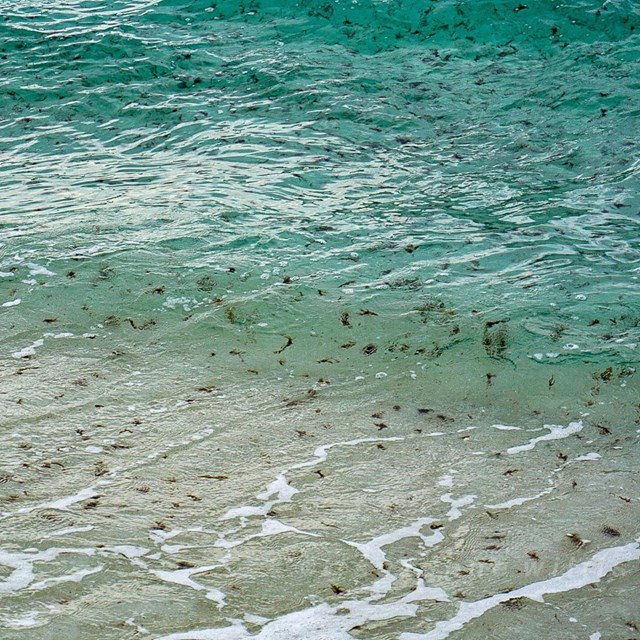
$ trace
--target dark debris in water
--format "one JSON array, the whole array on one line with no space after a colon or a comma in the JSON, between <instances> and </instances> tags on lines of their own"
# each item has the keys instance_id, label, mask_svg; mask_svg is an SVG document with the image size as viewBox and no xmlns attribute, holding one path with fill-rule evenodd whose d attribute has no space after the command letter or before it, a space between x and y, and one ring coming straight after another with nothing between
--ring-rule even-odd
<instances>
[{"instance_id":1,"label":"dark debris in water","mask_svg":"<svg viewBox=\"0 0 640 640\"><path fill-rule=\"evenodd\" d=\"M296 398L286 398L282 401L286 407L294 407L312 401L318 394L317 390L312 388L312 389L307 390L306 394L303 395Z\"/></svg>"},{"instance_id":2,"label":"dark debris in water","mask_svg":"<svg viewBox=\"0 0 640 640\"><path fill-rule=\"evenodd\" d=\"M579 533L575 532L566 535L573 544L577 549L581 549L588 545L591 541L583 538Z\"/></svg>"},{"instance_id":3,"label":"dark debris in water","mask_svg":"<svg viewBox=\"0 0 640 640\"><path fill-rule=\"evenodd\" d=\"M526 599L522 597L518 597L512 598L501 603L503 607L514 610L518 610L524 608L526 601Z\"/></svg>"},{"instance_id":4,"label":"dark debris in water","mask_svg":"<svg viewBox=\"0 0 640 640\"><path fill-rule=\"evenodd\" d=\"M615 528L608 525L604 525L601 529L601 533L606 536L614 538L620 537L621 534L619 530Z\"/></svg>"},{"instance_id":5,"label":"dark debris in water","mask_svg":"<svg viewBox=\"0 0 640 640\"><path fill-rule=\"evenodd\" d=\"M489 357L499 359L504 359L508 348L508 333L507 326L508 320L500 320L492 322L486 322L483 332L482 339L482 343L485 351Z\"/></svg>"},{"instance_id":6,"label":"dark debris in water","mask_svg":"<svg viewBox=\"0 0 640 640\"><path fill-rule=\"evenodd\" d=\"M282 352L293 344L293 339L289 336L285 336L285 343L278 349L273 352L275 354L281 354Z\"/></svg>"}]
</instances>

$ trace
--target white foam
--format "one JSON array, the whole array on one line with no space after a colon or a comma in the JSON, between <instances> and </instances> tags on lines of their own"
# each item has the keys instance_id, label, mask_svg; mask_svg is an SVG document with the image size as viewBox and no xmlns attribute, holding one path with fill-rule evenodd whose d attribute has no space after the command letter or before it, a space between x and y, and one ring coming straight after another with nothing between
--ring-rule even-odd
<instances>
[{"instance_id":1,"label":"white foam","mask_svg":"<svg viewBox=\"0 0 640 640\"><path fill-rule=\"evenodd\" d=\"M495 504L488 504L484 506L491 509L506 509L510 508L514 506L519 506L527 502L535 500L554 491L555 487L549 487L549 488L533 496L527 497L523 497L515 498L511 500L501 503Z\"/></svg>"},{"instance_id":2,"label":"white foam","mask_svg":"<svg viewBox=\"0 0 640 640\"><path fill-rule=\"evenodd\" d=\"M438 622L433 630L425 634L411 633L403 633L399 635L400 640L444 640L452 633L463 628L465 624L481 616L488 611L502 603L515 598L525 597L538 602L544 602L544 596L573 590L598 582L620 564L640 559L640 545L636 542L622 546L605 549L595 554L591 559L581 563L559 576L531 584L509 592L497 594L475 602L465 602L460 605L458 612L453 618Z\"/></svg>"},{"instance_id":3,"label":"white foam","mask_svg":"<svg viewBox=\"0 0 640 640\"><path fill-rule=\"evenodd\" d=\"M85 525L87 526L69 527L65 528L51 533L46 536L47 538L67 535L73 533L80 533L89 531L94 529L94 526L90 525Z\"/></svg>"},{"instance_id":4,"label":"white foam","mask_svg":"<svg viewBox=\"0 0 640 640\"><path fill-rule=\"evenodd\" d=\"M151 570L151 573L155 575L163 581L189 587L195 590L201 591L203 590L207 591L205 598L217 602L220 608L225 607L225 598L224 593L214 588L209 588L193 580L192 576L201 573L209 572L223 565L211 565L207 566L182 569L172 571L160 570Z\"/></svg>"},{"instance_id":5,"label":"white foam","mask_svg":"<svg viewBox=\"0 0 640 640\"><path fill-rule=\"evenodd\" d=\"M386 442L401 441L405 438L399 437L394 437L380 438L369 437L365 438L361 438L348 441L342 441L321 446L316 448L313 455L318 459L301 463L291 466L287 471L316 465L326 461L328 455L327 451L335 447L346 446L356 446L360 444Z\"/></svg>"},{"instance_id":6,"label":"white foam","mask_svg":"<svg viewBox=\"0 0 640 640\"><path fill-rule=\"evenodd\" d=\"M193 631L163 636L155 640L236 640L250 638L257 640L353 640L353 636L347 632L353 627L371 620L385 620L400 616L415 616L418 606L401 602L378 605L357 601L347 601L342 604L340 611L326 603L307 609L287 614L265 624L257 635L249 634L238 621L231 627Z\"/></svg>"},{"instance_id":7,"label":"white foam","mask_svg":"<svg viewBox=\"0 0 640 640\"><path fill-rule=\"evenodd\" d=\"M415 589L404 597L403 601L408 603L411 602L431 600L442 602L450 602L450 599L446 592L442 589L437 587L429 587L425 585L424 579L420 578L418 580L418 584Z\"/></svg>"},{"instance_id":8,"label":"white foam","mask_svg":"<svg viewBox=\"0 0 640 640\"><path fill-rule=\"evenodd\" d=\"M382 570L386 556L381 547L400 541L405 538L414 537L420 538L425 546L429 547L433 546L445 538L439 530L434 531L432 535L428 537L421 533L421 528L434 522L434 519L426 517L427 518L421 518L409 525L378 536L365 543L357 543L345 540L342 541L359 550L366 559L378 570Z\"/></svg>"},{"instance_id":9,"label":"white foam","mask_svg":"<svg viewBox=\"0 0 640 640\"><path fill-rule=\"evenodd\" d=\"M568 426L564 427L560 425L545 425L543 426L551 432L548 434L531 439L527 444L514 447L507 449L507 454L513 454L533 449L538 442L562 439L567 437L582 430L583 426L582 421L578 421L576 422L571 422Z\"/></svg>"},{"instance_id":10,"label":"white foam","mask_svg":"<svg viewBox=\"0 0 640 640\"><path fill-rule=\"evenodd\" d=\"M105 450L103 448L99 446L90 445L85 448L85 452L96 454L101 453Z\"/></svg>"},{"instance_id":11,"label":"white foam","mask_svg":"<svg viewBox=\"0 0 640 640\"><path fill-rule=\"evenodd\" d=\"M15 629L24 629L39 626L44 623L41 621L42 611L30 611L23 614L19 617L9 619L6 623L7 626Z\"/></svg>"},{"instance_id":12,"label":"white foam","mask_svg":"<svg viewBox=\"0 0 640 640\"><path fill-rule=\"evenodd\" d=\"M522 430L522 428L520 427L508 425L499 424L495 424L491 427L500 430Z\"/></svg>"},{"instance_id":13,"label":"white foam","mask_svg":"<svg viewBox=\"0 0 640 640\"><path fill-rule=\"evenodd\" d=\"M244 614L243 618L246 622L257 625L261 626L270 621L272 619L252 614Z\"/></svg>"},{"instance_id":14,"label":"white foam","mask_svg":"<svg viewBox=\"0 0 640 640\"><path fill-rule=\"evenodd\" d=\"M276 494L278 502L290 502L295 494L299 493L299 490L289 484L287 479L284 473L280 473L272 483L270 483L265 491L257 495L258 499L267 500Z\"/></svg>"},{"instance_id":15,"label":"white foam","mask_svg":"<svg viewBox=\"0 0 640 640\"><path fill-rule=\"evenodd\" d=\"M92 497L97 494L97 486L103 486L111 483L108 481L101 481L94 486L82 489L77 493L51 502L39 504L31 507L26 507L21 509L16 513L29 513L38 509L54 509L66 511L72 505Z\"/></svg>"},{"instance_id":16,"label":"white foam","mask_svg":"<svg viewBox=\"0 0 640 640\"><path fill-rule=\"evenodd\" d=\"M174 309L178 306L182 306L184 311L191 311L191 305L197 305L198 303L196 299L185 297L173 297L169 296L163 304L166 308Z\"/></svg>"},{"instance_id":17,"label":"white foam","mask_svg":"<svg viewBox=\"0 0 640 640\"><path fill-rule=\"evenodd\" d=\"M272 505L265 505L260 507L254 506L244 506L231 509L226 512L221 518L222 521L238 518L247 518L253 516L266 516Z\"/></svg>"},{"instance_id":18,"label":"white foam","mask_svg":"<svg viewBox=\"0 0 640 640\"><path fill-rule=\"evenodd\" d=\"M400 564L404 567L414 572L417 577L417 584L415 589L402 598L403 602L410 602L428 600L432 600L448 602L451 600L448 595L443 589L435 587L427 587L423 578L424 574L423 570L414 566L406 559L401 559Z\"/></svg>"},{"instance_id":19,"label":"white foam","mask_svg":"<svg viewBox=\"0 0 640 640\"><path fill-rule=\"evenodd\" d=\"M30 270L30 275L47 275L52 276L57 274L49 270L44 266L33 263L27 263L27 266Z\"/></svg>"},{"instance_id":20,"label":"white foam","mask_svg":"<svg viewBox=\"0 0 640 640\"><path fill-rule=\"evenodd\" d=\"M448 487L448 488L453 487L454 481L453 470L451 470L449 475L444 475L440 477L437 483L439 486Z\"/></svg>"},{"instance_id":21,"label":"white foam","mask_svg":"<svg viewBox=\"0 0 640 640\"><path fill-rule=\"evenodd\" d=\"M197 630L170 634L156 638L156 640L240 640L250 637L241 623L237 621L230 627L211 629Z\"/></svg>"},{"instance_id":22,"label":"white foam","mask_svg":"<svg viewBox=\"0 0 640 640\"><path fill-rule=\"evenodd\" d=\"M600 640L601 638L602 637L600 632L595 632L589 636L589 640Z\"/></svg>"},{"instance_id":23,"label":"white foam","mask_svg":"<svg viewBox=\"0 0 640 640\"><path fill-rule=\"evenodd\" d=\"M288 533L293 533L306 536L315 537L322 537L320 534L304 531L294 527L286 525L277 519L269 518L263 522L262 527L260 532L236 540L230 541L220 534L214 545L215 547L229 549L239 546L253 539Z\"/></svg>"},{"instance_id":24,"label":"white foam","mask_svg":"<svg viewBox=\"0 0 640 640\"><path fill-rule=\"evenodd\" d=\"M0 594L7 593L14 593L27 587L32 583L35 578L33 566L36 561L41 562L45 562L55 560L57 556L63 553L79 553L85 555L94 555L96 549L77 549L55 548L39 551L10 552L0 549L0 565L15 569L4 581L0 582Z\"/></svg>"},{"instance_id":25,"label":"white foam","mask_svg":"<svg viewBox=\"0 0 640 640\"><path fill-rule=\"evenodd\" d=\"M135 618L132 617L127 619L124 623L129 626L134 627L138 634L145 634L149 635L149 631L145 628L135 622Z\"/></svg>"},{"instance_id":26,"label":"white foam","mask_svg":"<svg viewBox=\"0 0 640 640\"><path fill-rule=\"evenodd\" d=\"M533 358L537 360L542 360L545 356L552 359L559 357L560 354L555 352L548 352L546 353L537 353L533 354Z\"/></svg>"},{"instance_id":27,"label":"white foam","mask_svg":"<svg viewBox=\"0 0 640 640\"><path fill-rule=\"evenodd\" d=\"M418 608L411 600L441 599L443 592L420 586L399 601L378 604L365 601L351 600L342 602L338 608L325 603L303 610L290 613L265 623L258 635L250 634L238 620L233 621L232 627L205 629L176 633L156 638L156 640L242 640L250 638L256 640L353 640L353 636L348 632L355 627L371 621L390 620L401 617L416 617Z\"/></svg>"},{"instance_id":28,"label":"white foam","mask_svg":"<svg viewBox=\"0 0 640 640\"><path fill-rule=\"evenodd\" d=\"M21 303L21 299L19 298L3 303L2 306L3 307L10 307L18 305Z\"/></svg>"},{"instance_id":29,"label":"white foam","mask_svg":"<svg viewBox=\"0 0 640 640\"><path fill-rule=\"evenodd\" d=\"M442 501L451 504L451 508L447 514L450 521L456 520L462 516L462 512L460 511L460 507L471 505L477 496L474 494L469 494L458 499L454 499L450 496L453 495L449 493L444 495L439 499Z\"/></svg>"},{"instance_id":30,"label":"white foam","mask_svg":"<svg viewBox=\"0 0 640 640\"><path fill-rule=\"evenodd\" d=\"M67 582L74 582L79 583L87 576L101 572L104 568L103 564L91 569L83 569L66 575L49 578L40 582L34 583L30 586L30 590L40 590L45 589L52 585Z\"/></svg>"},{"instance_id":31,"label":"white foam","mask_svg":"<svg viewBox=\"0 0 640 640\"><path fill-rule=\"evenodd\" d=\"M104 551L115 553L122 555L129 559L133 559L141 557L146 555L150 550L144 547L139 547L132 545L111 545L113 546L106 547Z\"/></svg>"},{"instance_id":32,"label":"white foam","mask_svg":"<svg viewBox=\"0 0 640 640\"><path fill-rule=\"evenodd\" d=\"M7 593L12 593L27 587L34 579L33 569L31 560L33 557L26 554L16 553L11 553L0 550L0 565L9 566L15 570L2 582L0 582L0 594Z\"/></svg>"},{"instance_id":33,"label":"white foam","mask_svg":"<svg viewBox=\"0 0 640 640\"><path fill-rule=\"evenodd\" d=\"M573 462L582 461L595 461L601 459L602 457L601 455L595 452L593 452L577 457L573 460Z\"/></svg>"},{"instance_id":34,"label":"white foam","mask_svg":"<svg viewBox=\"0 0 640 640\"><path fill-rule=\"evenodd\" d=\"M43 339L38 339L31 345L20 350L12 353L12 358L19 359L35 355L35 349L43 345L44 341Z\"/></svg>"},{"instance_id":35,"label":"white foam","mask_svg":"<svg viewBox=\"0 0 640 640\"><path fill-rule=\"evenodd\" d=\"M270 483L265 490L256 496L260 500L268 501L260 506L240 506L228 510L220 519L224 521L237 518L246 518L254 516L266 516L275 504L286 502L290 502L299 490L290 484L285 475L291 471L315 466L327 460L329 449L341 446L354 446L365 443L374 443L404 440L402 437L374 438L370 437L327 444L318 447L314 450L313 459L292 465L279 473L275 480ZM218 541L217 546L237 545L231 543Z\"/></svg>"},{"instance_id":36,"label":"white foam","mask_svg":"<svg viewBox=\"0 0 640 640\"><path fill-rule=\"evenodd\" d=\"M294 533L314 537L322 537L322 535L304 531L294 527L286 525L278 520L271 518L263 522L261 533L258 534L254 537L264 537L276 535L284 533Z\"/></svg>"},{"instance_id":37,"label":"white foam","mask_svg":"<svg viewBox=\"0 0 640 640\"><path fill-rule=\"evenodd\" d=\"M384 570L384 575L371 585L365 588L371 595L368 601L380 600L389 593L393 585L397 579L390 571Z\"/></svg>"},{"instance_id":38,"label":"white foam","mask_svg":"<svg viewBox=\"0 0 640 640\"><path fill-rule=\"evenodd\" d=\"M183 533L183 530L179 529L173 529L170 531L164 531L160 529L152 529L149 533L149 537L155 542L160 544L167 540L171 539Z\"/></svg>"}]
</instances>

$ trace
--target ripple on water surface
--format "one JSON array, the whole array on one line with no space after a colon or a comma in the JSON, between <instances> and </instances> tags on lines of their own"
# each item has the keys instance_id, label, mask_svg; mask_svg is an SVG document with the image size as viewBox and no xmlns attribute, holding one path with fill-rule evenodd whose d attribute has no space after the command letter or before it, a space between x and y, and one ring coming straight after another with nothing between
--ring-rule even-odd
<instances>
[{"instance_id":1,"label":"ripple on water surface","mask_svg":"<svg viewBox=\"0 0 640 640\"><path fill-rule=\"evenodd\" d=\"M553 3L435 2L206 1L9 3L0 1L0 189L0 390L3 454L0 458L0 620L7 638L321 639L562 638L627 637L640 629L634 573L640 559L637 486L639 301L637 86L640 15L634 1Z\"/></svg>"}]
</instances>

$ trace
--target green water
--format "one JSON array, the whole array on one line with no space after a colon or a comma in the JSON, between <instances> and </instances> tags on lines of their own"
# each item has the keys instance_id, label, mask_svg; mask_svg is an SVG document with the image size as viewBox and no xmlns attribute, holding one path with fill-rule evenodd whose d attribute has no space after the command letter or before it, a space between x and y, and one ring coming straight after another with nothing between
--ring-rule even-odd
<instances>
[{"instance_id":1,"label":"green water","mask_svg":"<svg viewBox=\"0 0 640 640\"><path fill-rule=\"evenodd\" d=\"M640 637L638 437L640 433L639 166L640 4L627 0L558 2L344 1L0 2L0 639L371 640L546 638L604 640Z\"/></svg>"}]
</instances>

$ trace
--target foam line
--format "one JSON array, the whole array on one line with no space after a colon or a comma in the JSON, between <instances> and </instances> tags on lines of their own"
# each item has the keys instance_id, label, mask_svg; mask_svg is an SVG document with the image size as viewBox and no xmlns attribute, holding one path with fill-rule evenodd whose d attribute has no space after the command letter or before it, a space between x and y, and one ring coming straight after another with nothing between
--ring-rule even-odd
<instances>
[{"instance_id":1,"label":"foam line","mask_svg":"<svg viewBox=\"0 0 640 640\"><path fill-rule=\"evenodd\" d=\"M508 509L514 506L519 506L527 502L535 500L554 491L556 486L553 486L548 488L533 496L527 497L523 497L515 498L511 500L501 503L497 504L489 504L485 505L486 508L495 509Z\"/></svg>"},{"instance_id":2,"label":"foam line","mask_svg":"<svg viewBox=\"0 0 640 640\"><path fill-rule=\"evenodd\" d=\"M74 533L80 533L89 531L94 529L94 525L88 525L84 526L70 527L64 528L53 532L43 537L48 538L62 536Z\"/></svg>"},{"instance_id":3,"label":"foam line","mask_svg":"<svg viewBox=\"0 0 640 640\"><path fill-rule=\"evenodd\" d=\"M275 504L292 501L294 494L300 493L298 489L289 484L286 475L289 471L315 466L327 460L329 449L340 446L354 446L359 444L395 441L402 441L403 437L373 438L369 437L323 445L318 447L314 450L313 459L295 464L281 471L273 482L269 484L265 490L256 496L259 500L268 501L260 506L250 506L246 505L229 509L220 519L224 521L237 518L247 518L253 516L261 516L265 517ZM274 495L275 499L269 500Z\"/></svg>"},{"instance_id":4,"label":"foam line","mask_svg":"<svg viewBox=\"0 0 640 640\"><path fill-rule=\"evenodd\" d=\"M474 494L467 495L457 499L453 499L451 493L447 493L440 497L442 502L451 504L451 509L448 511L447 516L450 521L456 520L462 516L462 512L459 507L472 505L477 496Z\"/></svg>"},{"instance_id":5,"label":"foam line","mask_svg":"<svg viewBox=\"0 0 640 640\"><path fill-rule=\"evenodd\" d=\"M513 454L533 449L538 442L547 441L565 438L582 430L583 426L582 421L578 421L576 422L571 422L568 426L564 427L559 425L544 425L546 429L550 430L550 433L532 439L526 444L509 448L507 451L508 454Z\"/></svg>"},{"instance_id":6,"label":"foam line","mask_svg":"<svg viewBox=\"0 0 640 640\"><path fill-rule=\"evenodd\" d=\"M80 583L84 577L98 573L104 569L104 565L98 565L96 568L79 570L70 574L54 577L35 583L30 586L30 590L40 590L45 589L52 585L67 582L73 582Z\"/></svg>"},{"instance_id":7,"label":"foam line","mask_svg":"<svg viewBox=\"0 0 640 640\"><path fill-rule=\"evenodd\" d=\"M30 507L26 507L18 510L16 513L20 514L27 513L40 509L53 509L65 511L72 505L90 498L97 494L98 491L97 486L104 486L111 483L110 481L104 480L97 483L92 487L88 487L81 490L77 493L70 496L67 496L51 502L43 503Z\"/></svg>"},{"instance_id":8,"label":"foam line","mask_svg":"<svg viewBox=\"0 0 640 640\"><path fill-rule=\"evenodd\" d=\"M462 603L456 615L451 619L438 622L433 630L425 634L411 633L402 633L399 640L444 640L452 633L463 628L465 624L483 615L488 611L502 603L515 598L525 597L538 602L544 602L544 596L565 592L581 588L599 581L617 566L623 563L640 559L640 546L637 541L623 546L604 549L595 554L592 558L573 567L560 576L534 583L506 593L502 593L474 602Z\"/></svg>"},{"instance_id":9,"label":"foam line","mask_svg":"<svg viewBox=\"0 0 640 640\"><path fill-rule=\"evenodd\" d=\"M14 570L4 581L0 582L0 595L8 593L14 593L28 587L34 581L35 577L33 566L36 561L41 562L48 562L54 560L62 553L78 553L91 556L95 554L96 549L78 549L53 548L34 553L16 552L11 552L0 549L0 564Z\"/></svg>"},{"instance_id":10,"label":"foam line","mask_svg":"<svg viewBox=\"0 0 640 640\"><path fill-rule=\"evenodd\" d=\"M306 609L286 614L265 624L257 635L250 634L238 621L234 621L233 627L205 629L176 633L156 638L156 640L243 640L249 638L256 640L353 640L354 636L348 632L355 627L373 621L389 620L401 617L416 617L418 607L411 600L441 599L442 593L440 589L419 588L398 601L378 604L357 600L346 601L335 607L325 603Z\"/></svg>"},{"instance_id":11,"label":"foam line","mask_svg":"<svg viewBox=\"0 0 640 640\"><path fill-rule=\"evenodd\" d=\"M405 538L414 537L419 537L426 546L429 547L434 545L441 541L444 537L440 531L436 530L432 535L428 537L421 533L421 528L435 521L431 518L421 518L410 525L395 530L379 536L366 543L358 543L342 540L347 544L359 550L366 559L377 569L382 571L386 556L381 547L400 541Z\"/></svg>"},{"instance_id":12,"label":"foam line","mask_svg":"<svg viewBox=\"0 0 640 640\"><path fill-rule=\"evenodd\" d=\"M156 638L156 640L241 640L250 637L247 632L244 626L237 621L230 627L208 629L174 633Z\"/></svg>"},{"instance_id":13,"label":"foam line","mask_svg":"<svg viewBox=\"0 0 640 640\"><path fill-rule=\"evenodd\" d=\"M208 588L192 579L192 576L200 573L204 573L212 571L221 567L221 564L214 565L182 569L172 571L160 570L151 570L151 573L163 581L189 587L195 590L207 590L206 598L217 602L220 608L225 607L225 597L224 593L214 588Z\"/></svg>"},{"instance_id":14,"label":"foam line","mask_svg":"<svg viewBox=\"0 0 640 640\"><path fill-rule=\"evenodd\" d=\"M592 452L575 458L572 462L585 461L595 461L601 459L602 457L601 455L595 452Z\"/></svg>"},{"instance_id":15,"label":"foam line","mask_svg":"<svg viewBox=\"0 0 640 640\"><path fill-rule=\"evenodd\" d=\"M36 351L34 350L38 347L42 346L44 343L44 339L38 339L29 346L25 347L22 349L11 354L13 358L18 359L29 357L35 355Z\"/></svg>"},{"instance_id":16,"label":"foam line","mask_svg":"<svg viewBox=\"0 0 640 640\"><path fill-rule=\"evenodd\" d=\"M229 541L223 536L219 535L219 538L215 541L214 546L218 548L232 549L245 543L253 539L267 537L284 533L294 533L311 537L322 537L321 535L301 530L284 524L276 519L270 518L263 522L260 533L253 534L237 540Z\"/></svg>"}]
</instances>

